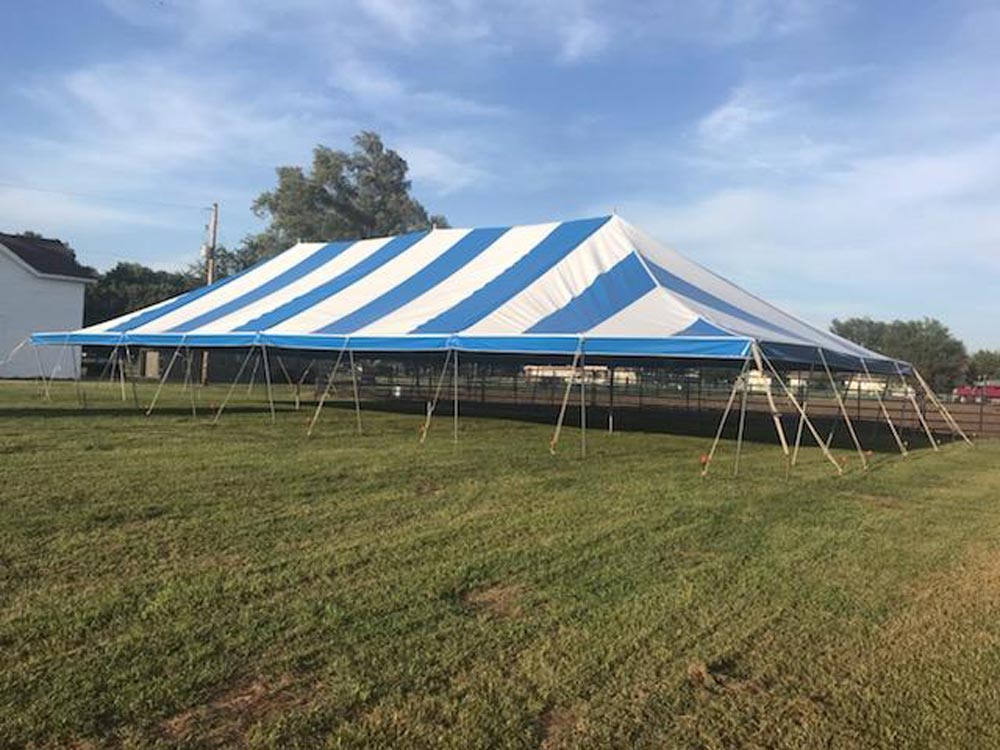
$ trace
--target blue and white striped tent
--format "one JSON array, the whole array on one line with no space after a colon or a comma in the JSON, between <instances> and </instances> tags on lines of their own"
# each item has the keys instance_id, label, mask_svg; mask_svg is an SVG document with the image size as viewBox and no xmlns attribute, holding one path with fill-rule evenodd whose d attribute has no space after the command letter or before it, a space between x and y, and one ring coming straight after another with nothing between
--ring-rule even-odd
<instances>
[{"instance_id":1,"label":"blue and white striped tent","mask_svg":"<svg viewBox=\"0 0 1000 750\"><path fill-rule=\"evenodd\" d=\"M119 318L75 331L35 333L34 344L172 347L248 347L393 353L448 351L516 355L582 355L595 358L673 358L694 361L744 362L755 343L770 360L792 366L819 363L821 350L828 363L841 369L886 372L910 368L810 325L782 311L660 244L617 216L563 222L478 229L438 229L388 237L326 243L302 243L239 274Z\"/></svg>"}]
</instances>

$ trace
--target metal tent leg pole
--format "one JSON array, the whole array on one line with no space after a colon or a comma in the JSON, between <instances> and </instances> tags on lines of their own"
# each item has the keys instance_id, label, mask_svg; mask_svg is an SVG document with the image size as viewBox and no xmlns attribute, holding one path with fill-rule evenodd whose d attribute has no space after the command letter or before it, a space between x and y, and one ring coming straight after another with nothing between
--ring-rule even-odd
<instances>
[{"instance_id":1,"label":"metal tent leg pole","mask_svg":"<svg viewBox=\"0 0 1000 750\"><path fill-rule=\"evenodd\" d=\"M217 424L237 385L241 376L254 352L253 348L251 348L244 359L223 401L220 405L212 421L213 426Z\"/></svg>"},{"instance_id":2,"label":"metal tent leg pole","mask_svg":"<svg viewBox=\"0 0 1000 750\"><path fill-rule=\"evenodd\" d=\"M898 363L894 363L895 368L901 380L905 392L917 416L934 451L938 451L939 447L928 424L904 375Z\"/></svg>"},{"instance_id":3,"label":"metal tent leg pole","mask_svg":"<svg viewBox=\"0 0 1000 750\"><path fill-rule=\"evenodd\" d=\"M737 437L733 474L734 477L738 477L740 464L744 433L748 398L749 384L748 380L744 376L742 386L740 411L739 415Z\"/></svg>"},{"instance_id":4,"label":"metal tent leg pole","mask_svg":"<svg viewBox=\"0 0 1000 750\"><path fill-rule=\"evenodd\" d=\"M281 357L277 355L276 360L288 384L295 403L295 410L299 410L300 404L299 394L294 382Z\"/></svg>"},{"instance_id":5,"label":"metal tent leg pole","mask_svg":"<svg viewBox=\"0 0 1000 750\"><path fill-rule=\"evenodd\" d=\"M260 359L263 363L263 369L265 378L266 390L272 424L276 423L276 415L273 395L272 382L270 370L269 359L266 344L261 344L261 350Z\"/></svg>"},{"instance_id":6,"label":"metal tent leg pole","mask_svg":"<svg viewBox=\"0 0 1000 750\"><path fill-rule=\"evenodd\" d=\"M586 440L586 432L587 428L586 415L586 378L585 355L581 353L580 368L580 406L581 428L581 458L585 458L587 449Z\"/></svg>"},{"instance_id":7,"label":"metal tent leg pole","mask_svg":"<svg viewBox=\"0 0 1000 750\"><path fill-rule=\"evenodd\" d=\"M805 392L803 400L803 415L800 415L798 421L794 448L790 462L790 466L793 467L796 465L802 439L804 424L804 415L807 411L809 391L814 367L814 363L810 368L809 375L806 384Z\"/></svg>"},{"instance_id":8,"label":"metal tent leg pole","mask_svg":"<svg viewBox=\"0 0 1000 750\"><path fill-rule=\"evenodd\" d=\"M357 432L359 436L363 434L361 410L359 394L359 390L357 376L353 354L353 349L349 353L349 364L352 375L352 385L356 418Z\"/></svg>"},{"instance_id":9,"label":"metal tent leg pole","mask_svg":"<svg viewBox=\"0 0 1000 750\"><path fill-rule=\"evenodd\" d=\"M570 375L568 379L560 409L554 433L550 441L549 449L551 454L554 455L560 436L567 408L569 397L572 390L573 382L573 375L576 371L578 362L581 355L581 350L579 347L575 354L572 362Z\"/></svg>"},{"instance_id":10,"label":"metal tent leg pole","mask_svg":"<svg viewBox=\"0 0 1000 750\"><path fill-rule=\"evenodd\" d=\"M766 387L766 396L774 425L787 463L790 457L789 448L781 417L773 398L770 380L768 380ZM755 364L762 376L765 375L764 368L761 357L761 351L759 345L755 342L752 346L752 351L754 356Z\"/></svg>"},{"instance_id":11,"label":"metal tent leg pole","mask_svg":"<svg viewBox=\"0 0 1000 750\"><path fill-rule=\"evenodd\" d=\"M426 439L433 414L437 406L441 393L446 375L447 375L452 354L452 350L449 349L446 353L446 357L435 389L432 402L428 405L424 422L420 430L419 444L423 444Z\"/></svg>"},{"instance_id":12,"label":"metal tent leg pole","mask_svg":"<svg viewBox=\"0 0 1000 750\"><path fill-rule=\"evenodd\" d=\"M145 413L146 417L150 416L158 401L159 397L179 354L183 344L175 349L155 392L150 404Z\"/></svg>"},{"instance_id":13,"label":"metal tent leg pole","mask_svg":"<svg viewBox=\"0 0 1000 750\"><path fill-rule=\"evenodd\" d=\"M185 387L189 389L192 414L193 419L197 417L195 386L193 378L193 356L190 348L185 347L185 361L186 365L185 378Z\"/></svg>"},{"instance_id":14,"label":"metal tent leg pole","mask_svg":"<svg viewBox=\"0 0 1000 750\"><path fill-rule=\"evenodd\" d=\"M459 352L455 348L453 359L453 442L457 445L458 441L459 427Z\"/></svg>"},{"instance_id":15,"label":"metal tent leg pole","mask_svg":"<svg viewBox=\"0 0 1000 750\"><path fill-rule=\"evenodd\" d=\"M714 457L727 421L740 386L741 382L750 362L750 358L748 356L735 380L721 418L712 444L710 450L705 459L701 474L702 477L707 476L711 462Z\"/></svg>"},{"instance_id":16,"label":"metal tent leg pole","mask_svg":"<svg viewBox=\"0 0 1000 750\"><path fill-rule=\"evenodd\" d=\"M839 476L843 474L843 467L839 464L826 445L820 436L811 419L809 419L805 411L788 386L781 378L766 354L762 354L763 361L781 386L790 402L795 406L799 414L805 423L807 428L826 458L833 464Z\"/></svg>"},{"instance_id":17,"label":"metal tent leg pole","mask_svg":"<svg viewBox=\"0 0 1000 750\"><path fill-rule=\"evenodd\" d=\"M332 390L335 390L334 381L336 374L348 345L346 341L344 345L339 352L338 356L332 369L325 388L318 403L315 411L307 430L307 436L311 436L319 417L323 407Z\"/></svg>"},{"instance_id":18,"label":"metal tent leg pole","mask_svg":"<svg viewBox=\"0 0 1000 750\"><path fill-rule=\"evenodd\" d=\"M863 469L868 469L868 462L858 437L844 403L831 372L824 354L822 348L817 348L821 360L834 392L837 403L849 431L851 437L861 461Z\"/></svg>"},{"instance_id":19,"label":"metal tent leg pole","mask_svg":"<svg viewBox=\"0 0 1000 750\"><path fill-rule=\"evenodd\" d=\"M959 435L968 445L972 446L973 442L967 436L947 409L939 399L916 368L913 371L915 377L923 388L927 396L932 403L938 410L945 421L955 433Z\"/></svg>"},{"instance_id":20,"label":"metal tent leg pole","mask_svg":"<svg viewBox=\"0 0 1000 750\"><path fill-rule=\"evenodd\" d=\"M880 410L901 453L904 457L908 455L905 445L895 425L892 420L884 402L882 394L876 390L876 397ZM873 380L869 369L864 358L862 356L860 360L865 373L869 380ZM886 379L886 385L888 385L888 379Z\"/></svg>"},{"instance_id":21,"label":"metal tent leg pole","mask_svg":"<svg viewBox=\"0 0 1000 750\"><path fill-rule=\"evenodd\" d=\"M134 408L138 410L141 409L137 388L137 382L136 375L137 367L133 365L130 348L126 345L125 349L126 353L126 358L128 367L131 372L126 375L130 386ZM138 363L138 355L136 361L136 366Z\"/></svg>"},{"instance_id":22,"label":"metal tent leg pole","mask_svg":"<svg viewBox=\"0 0 1000 750\"><path fill-rule=\"evenodd\" d=\"M41 381L42 389L43 400L51 402L51 397L49 385L46 379L43 362L41 358L38 345L33 344L33 348L36 358L38 369L39 377Z\"/></svg>"},{"instance_id":23,"label":"metal tent leg pole","mask_svg":"<svg viewBox=\"0 0 1000 750\"><path fill-rule=\"evenodd\" d=\"M260 357L255 358L253 367L250 376L248 383L247 391L247 395L251 395L253 388L255 384L255 377L261 362Z\"/></svg>"}]
</instances>

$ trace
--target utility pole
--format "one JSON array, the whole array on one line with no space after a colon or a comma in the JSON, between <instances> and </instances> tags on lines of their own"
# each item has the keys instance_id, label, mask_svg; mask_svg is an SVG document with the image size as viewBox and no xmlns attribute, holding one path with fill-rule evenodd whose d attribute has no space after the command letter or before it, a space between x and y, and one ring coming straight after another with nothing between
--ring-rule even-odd
<instances>
[{"instance_id":1,"label":"utility pole","mask_svg":"<svg viewBox=\"0 0 1000 750\"><path fill-rule=\"evenodd\" d=\"M206 273L206 285L212 285L215 280L215 254L217 243L219 210L217 201L212 203L211 215L208 227L208 241L204 248L204 253ZM201 364L201 384L206 385L208 381L209 355L208 350L203 350Z\"/></svg>"}]
</instances>

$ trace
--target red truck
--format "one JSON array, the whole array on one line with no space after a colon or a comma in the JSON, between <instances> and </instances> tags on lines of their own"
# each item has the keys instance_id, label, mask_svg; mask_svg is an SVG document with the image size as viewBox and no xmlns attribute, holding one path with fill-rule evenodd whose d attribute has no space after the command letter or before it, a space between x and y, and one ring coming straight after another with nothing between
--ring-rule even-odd
<instances>
[{"instance_id":1,"label":"red truck","mask_svg":"<svg viewBox=\"0 0 1000 750\"><path fill-rule=\"evenodd\" d=\"M1000 383L995 382L985 384L965 385L955 388L953 392L953 396L955 400L961 403L979 403L984 400L988 403L996 401L1000 401Z\"/></svg>"}]
</instances>

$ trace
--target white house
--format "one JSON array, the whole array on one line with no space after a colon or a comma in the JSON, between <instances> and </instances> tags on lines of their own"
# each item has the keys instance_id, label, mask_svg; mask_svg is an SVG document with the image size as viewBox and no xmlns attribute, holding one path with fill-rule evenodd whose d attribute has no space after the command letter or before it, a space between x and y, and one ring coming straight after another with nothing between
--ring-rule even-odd
<instances>
[{"instance_id":1,"label":"white house","mask_svg":"<svg viewBox=\"0 0 1000 750\"><path fill-rule=\"evenodd\" d=\"M79 347L71 347L69 351L61 351L61 347L38 347L37 352L30 344L24 346L8 359L13 350L33 332L73 330L80 327L83 321L85 286L95 281L94 272L78 263L72 250L58 240L0 233L0 378L29 378L38 376L40 365L47 376L55 372L55 377L74 377L79 367Z\"/></svg>"}]
</instances>

